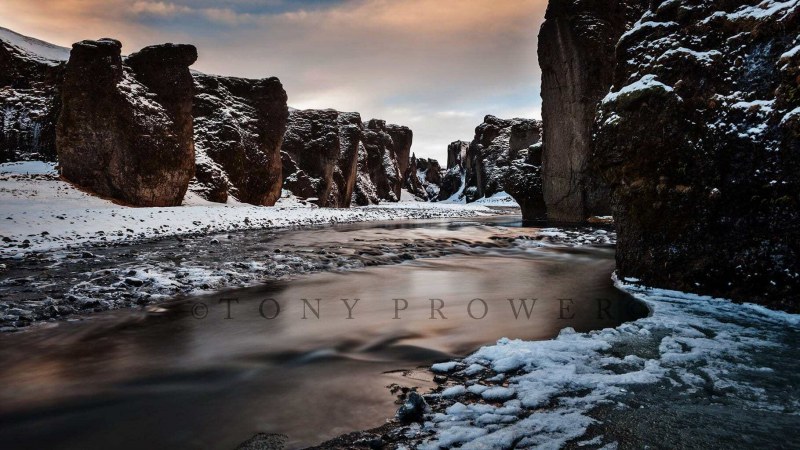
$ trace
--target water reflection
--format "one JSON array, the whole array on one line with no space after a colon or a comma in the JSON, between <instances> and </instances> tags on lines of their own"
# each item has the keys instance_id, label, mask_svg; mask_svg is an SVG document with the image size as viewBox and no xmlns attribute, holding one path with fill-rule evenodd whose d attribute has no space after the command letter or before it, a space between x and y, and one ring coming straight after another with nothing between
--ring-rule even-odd
<instances>
[{"instance_id":1,"label":"water reflection","mask_svg":"<svg viewBox=\"0 0 800 450\"><path fill-rule=\"evenodd\" d=\"M416 367L468 353L499 338L548 339L567 326L583 331L613 326L643 313L612 285L613 249L494 250L347 273L318 274L290 282L278 282L175 302L149 313L124 311L105 314L92 320L0 337L0 440L6 448L232 448L258 431L288 433L293 447L313 444L345 432L377 426L397 408L385 386L394 382L426 384L403 379L393 370ZM438 223L434 225L384 225L370 232L369 237L398 238L397 230L432 238L441 235L471 239L494 226ZM294 244L312 246L320 236L295 232ZM334 228L345 243L363 226ZM431 298L442 308L431 316ZM531 308L530 319L521 307L524 299ZM197 305L205 307L203 318L198 318Z\"/></svg>"}]
</instances>

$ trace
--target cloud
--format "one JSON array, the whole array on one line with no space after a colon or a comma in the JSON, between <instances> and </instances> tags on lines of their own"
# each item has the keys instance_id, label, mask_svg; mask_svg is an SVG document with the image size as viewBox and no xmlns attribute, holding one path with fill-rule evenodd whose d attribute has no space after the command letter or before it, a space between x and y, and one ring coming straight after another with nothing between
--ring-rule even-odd
<instances>
[{"instance_id":1,"label":"cloud","mask_svg":"<svg viewBox=\"0 0 800 450\"><path fill-rule=\"evenodd\" d=\"M194 68L202 71L255 78L278 76L284 84L292 106L303 108L330 108L361 112L365 119L376 117L411 126L415 132L414 150L418 155L445 159L447 143L459 139L470 139L484 115L537 117L540 106L538 65L536 59L536 36L544 15L546 0L168 0L37 0L1 0L0 5L0 25L64 45L83 39L107 36L121 39L127 53L160 42L189 42L198 46L200 58Z\"/></svg>"}]
</instances>

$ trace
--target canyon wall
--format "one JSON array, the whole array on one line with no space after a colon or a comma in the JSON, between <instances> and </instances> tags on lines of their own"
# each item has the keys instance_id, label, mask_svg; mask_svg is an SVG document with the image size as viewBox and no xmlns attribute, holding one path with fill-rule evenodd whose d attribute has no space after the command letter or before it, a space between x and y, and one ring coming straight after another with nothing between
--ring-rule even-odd
<instances>
[{"instance_id":1,"label":"canyon wall","mask_svg":"<svg viewBox=\"0 0 800 450\"><path fill-rule=\"evenodd\" d=\"M140 54L131 56L132 66L123 63L120 42L112 39L103 39L96 41L82 41L73 45L60 90L61 108L56 129L56 145L60 170L64 178L97 194L137 206L179 206L194 172L194 147L191 134L191 111L193 88L189 67L198 57L194 46L157 46L144 49Z\"/></svg>"},{"instance_id":2,"label":"canyon wall","mask_svg":"<svg viewBox=\"0 0 800 450\"><path fill-rule=\"evenodd\" d=\"M542 172L544 196L547 204L547 215L552 221L580 223L595 215L607 215L610 211L610 195L606 185L588 165L593 146L592 130L599 101L607 94L612 82L615 64L615 47L620 37L639 14L645 2L614 0L550 0L539 38L539 61L542 72L542 116L545 124L543 141Z\"/></svg>"},{"instance_id":3,"label":"canyon wall","mask_svg":"<svg viewBox=\"0 0 800 450\"><path fill-rule=\"evenodd\" d=\"M637 278L651 285L757 302L796 311L800 305L800 83L800 6L797 2L719 1L706 2L680 1L656 2L620 40L614 88L602 101L596 123L595 162L613 190L614 213L619 233L617 265L621 276Z\"/></svg>"},{"instance_id":4,"label":"canyon wall","mask_svg":"<svg viewBox=\"0 0 800 450\"><path fill-rule=\"evenodd\" d=\"M291 112L289 123L282 148L284 187L295 195L304 199L315 199L316 204L322 207L349 207L355 185L361 125L360 117L356 114L343 113L333 110L296 110Z\"/></svg>"},{"instance_id":5,"label":"canyon wall","mask_svg":"<svg viewBox=\"0 0 800 450\"><path fill-rule=\"evenodd\" d=\"M0 122L0 163L21 160L35 160L54 161L56 157L56 138L55 126L60 110L60 100L58 90L63 75L64 61L68 58L69 50L22 36L0 27L0 111L2 115ZM49 58L36 54L36 49L48 53Z\"/></svg>"},{"instance_id":6,"label":"canyon wall","mask_svg":"<svg viewBox=\"0 0 800 450\"><path fill-rule=\"evenodd\" d=\"M278 78L250 79L209 75L193 72L196 91L194 99L194 137L196 149L196 176L191 185L192 191L211 201L225 203L230 195L242 202L271 207L280 198L282 182L282 164L280 152L288 122L287 94Z\"/></svg>"},{"instance_id":7,"label":"canyon wall","mask_svg":"<svg viewBox=\"0 0 800 450\"><path fill-rule=\"evenodd\" d=\"M423 201L435 201L439 199L441 191L443 171L438 161L433 159L418 158L414 155L412 155L404 176L405 181L404 188L411 194Z\"/></svg>"},{"instance_id":8,"label":"canyon wall","mask_svg":"<svg viewBox=\"0 0 800 450\"><path fill-rule=\"evenodd\" d=\"M284 177L284 189L303 199L313 199L316 204L323 207L348 207L352 204L363 206L386 201L395 202L400 200L401 190L408 180L399 170L404 167L410 173L410 153L413 137L411 130L406 127L388 124L381 120L370 120L365 126L358 113L344 113L333 110L294 110L291 114L283 145Z\"/></svg>"},{"instance_id":9,"label":"canyon wall","mask_svg":"<svg viewBox=\"0 0 800 450\"><path fill-rule=\"evenodd\" d=\"M469 203L503 192L510 194L520 204L525 220L541 220L545 214L541 182L541 148L542 122L531 119L515 119L507 120L488 115L476 129L474 139L468 144L462 141L453 142L448 148L448 166L442 178L439 200L464 200Z\"/></svg>"}]
</instances>

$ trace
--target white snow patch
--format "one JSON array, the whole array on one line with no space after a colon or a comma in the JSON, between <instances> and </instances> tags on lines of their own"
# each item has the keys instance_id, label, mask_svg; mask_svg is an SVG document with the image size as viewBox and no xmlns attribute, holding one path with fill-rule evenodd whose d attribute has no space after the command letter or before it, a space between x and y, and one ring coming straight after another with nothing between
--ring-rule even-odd
<instances>
[{"instance_id":1,"label":"white snow patch","mask_svg":"<svg viewBox=\"0 0 800 450\"><path fill-rule=\"evenodd\" d=\"M615 92L609 93L602 101L603 104L613 103L621 97L645 90L656 89L662 90L665 92L673 92L673 88L662 83L656 80L656 76L651 74L647 75L644 75L640 80L630 84Z\"/></svg>"},{"instance_id":2,"label":"white snow patch","mask_svg":"<svg viewBox=\"0 0 800 450\"><path fill-rule=\"evenodd\" d=\"M227 204L209 203L194 194L187 194L183 206L171 208L135 208L122 206L81 191L69 183L55 177L53 163L27 162L0 165L0 236L9 240L0 251L0 257L20 257L30 252L51 250L90 244L128 241L186 234L224 232L249 229L263 229L372 221L484 216L493 214L492 209L479 205L446 205L424 202L408 202L347 209L318 208L294 204L290 198L284 199L276 207L262 207L239 203L234 198ZM45 174L31 176L25 174Z\"/></svg>"},{"instance_id":3,"label":"white snow patch","mask_svg":"<svg viewBox=\"0 0 800 450\"><path fill-rule=\"evenodd\" d=\"M4 41L15 47L20 49L34 57L41 62L52 64L56 64L68 60L70 55L70 49L52 44L36 39L19 34L6 28L0 27L0 40Z\"/></svg>"},{"instance_id":4,"label":"white snow patch","mask_svg":"<svg viewBox=\"0 0 800 450\"><path fill-rule=\"evenodd\" d=\"M689 405L696 401L695 395L712 390L732 407L796 414L800 405L800 394L772 385L762 377L752 377L752 370L771 374L782 367L781 358L793 359L794 349L790 337L800 326L800 316L773 311L754 305L737 305L728 301L673 291L648 288L616 281L618 287L627 291L646 304L652 312L652 316L614 328L581 334L566 328L556 339L536 342L502 339L495 345L485 347L460 362L464 365L480 364L509 375L507 386L472 391L476 384L467 390L492 398L491 389L506 394L515 393L516 398L501 405L456 403L442 413L434 414L424 428L433 435L420 448L447 448L455 443L463 443L462 448L509 448L512 441L519 448L558 448L585 435L589 425L598 422L589 413L603 403L625 409L630 386L651 387L651 392L669 392L669 399L682 396ZM604 445L613 449L617 444L597 437L578 445ZM609 351L619 344L626 348L650 348L638 354L629 349L621 354ZM755 360L766 353L777 359Z\"/></svg>"}]
</instances>

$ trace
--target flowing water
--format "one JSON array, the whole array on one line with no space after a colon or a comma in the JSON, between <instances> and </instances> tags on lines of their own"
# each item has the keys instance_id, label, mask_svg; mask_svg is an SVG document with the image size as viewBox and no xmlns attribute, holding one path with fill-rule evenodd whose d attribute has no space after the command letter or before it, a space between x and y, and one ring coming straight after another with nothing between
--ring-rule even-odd
<instances>
[{"instance_id":1,"label":"flowing water","mask_svg":"<svg viewBox=\"0 0 800 450\"><path fill-rule=\"evenodd\" d=\"M346 432L378 426L396 410L395 398L386 387L392 384L428 388L434 385L428 372L416 368L467 354L502 337L531 340L553 338L564 326L584 331L615 326L642 314L641 307L612 286L613 247L547 247L513 246L501 249L489 244L493 237L532 232L517 229L510 218L500 222L421 222L402 226L360 225L278 234L276 244L314 249L352 247L378 237L385 241L434 241L444 236L470 245L467 253L338 273L321 273L208 295L183 298L146 311L124 310L97 314L87 321L65 322L15 334L0 335L0 445L4 448L131 448L233 448L257 432L285 433L294 448L312 445ZM246 248L253 233L228 246Z\"/></svg>"}]
</instances>

